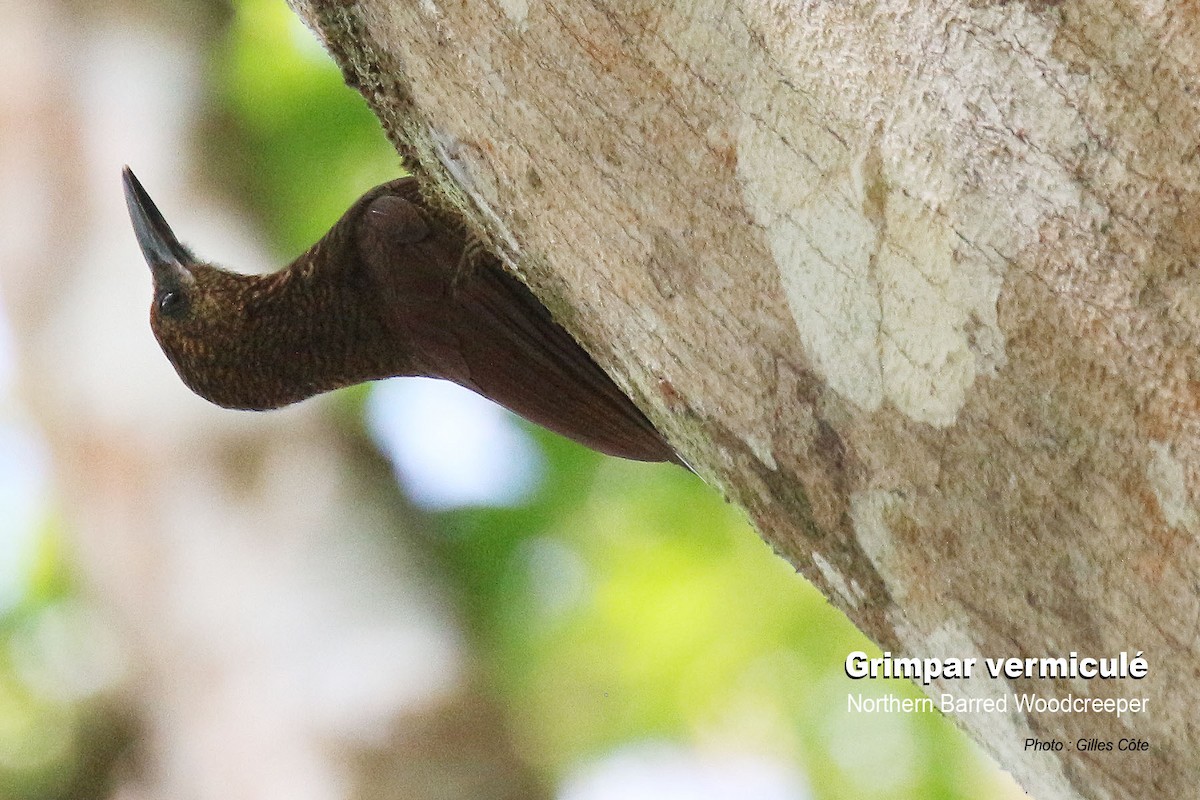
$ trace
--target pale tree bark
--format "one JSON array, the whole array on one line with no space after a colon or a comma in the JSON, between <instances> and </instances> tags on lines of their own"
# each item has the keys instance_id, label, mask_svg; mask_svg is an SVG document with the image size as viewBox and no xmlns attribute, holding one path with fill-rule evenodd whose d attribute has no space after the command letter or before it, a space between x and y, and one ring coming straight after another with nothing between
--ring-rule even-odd
<instances>
[{"instance_id":1,"label":"pale tree bark","mask_svg":"<svg viewBox=\"0 0 1200 800\"><path fill-rule=\"evenodd\" d=\"M1037 797L1163 797L1193 795L1200 768L1200 547L1200 295L1192 217L1200 206L1200 21L1194 7L1144 2L685 2L294 0L425 183L463 211L662 428L700 474L746 508L764 536L884 648L912 656L983 657L1143 654L1151 670L1144 680L944 680L930 688L970 699L1030 690L1044 696L1149 697L1148 712L1120 718L1104 714L962 714L957 719ZM1146 738L1149 752L1086 752L1076 739ZM1071 743L1059 753L1023 753L1028 737Z\"/></svg>"},{"instance_id":2,"label":"pale tree bark","mask_svg":"<svg viewBox=\"0 0 1200 800\"><path fill-rule=\"evenodd\" d=\"M0 149L0 296L16 345L18 391L28 416L46 435L56 501L89 603L120 654L119 698L138 720L138 743L114 774L115 799L284 797L299 800L395 797L519 800L546 794L514 749L503 716L482 690L468 639L430 562L404 534L408 524L388 468L319 401L265 416L227 413L189 395L162 357L147 326L150 279L129 227L119 185L122 161L162 178L162 202L192 207L191 233L228 250L255 237L245 222L200 189L182 190L204 156L188 147L204 109L204 50L217 39L202 4L185 4L153 23L154 5L6 3L0 117L5 146ZM269 265L268 255L246 245L236 263Z\"/></svg>"}]
</instances>

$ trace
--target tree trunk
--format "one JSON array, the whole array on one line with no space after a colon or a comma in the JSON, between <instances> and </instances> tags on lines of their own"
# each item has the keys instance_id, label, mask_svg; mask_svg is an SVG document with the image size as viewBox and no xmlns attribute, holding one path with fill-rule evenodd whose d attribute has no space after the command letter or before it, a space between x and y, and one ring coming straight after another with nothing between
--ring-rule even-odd
<instances>
[{"instance_id":1,"label":"tree trunk","mask_svg":"<svg viewBox=\"0 0 1200 800\"><path fill-rule=\"evenodd\" d=\"M935 680L929 692L979 699L1029 692L1048 697L1149 698L1144 713L1022 713L963 713L957 719L1038 798L1184 796L1200 771L1200 591L1200 330L1200 237L1190 233L1200 201L1196 132L1200 127L1200 21L1192 7L1130 2L716 2L660 3L500 0L490 3L293 0L293 7L317 30L429 190L461 209L667 434L697 471L747 510L764 536L884 648L908 656L979 658L974 678ZM1107 657L1140 651L1150 665L1145 680L987 678L984 657ZM1062 741L1061 752L1025 752L1028 738ZM1117 751L1128 737L1146 739L1149 751ZM1113 751L1088 751L1078 739L1112 741Z\"/></svg>"}]
</instances>

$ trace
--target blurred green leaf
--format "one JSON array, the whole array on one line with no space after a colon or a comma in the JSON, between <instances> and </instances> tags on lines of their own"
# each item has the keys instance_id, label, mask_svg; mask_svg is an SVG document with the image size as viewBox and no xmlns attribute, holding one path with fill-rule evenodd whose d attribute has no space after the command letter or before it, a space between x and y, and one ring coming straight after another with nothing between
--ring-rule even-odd
<instances>
[{"instance_id":1,"label":"blurred green leaf","mask_svg":"<svg viewBox=\"0 0 1200 800\"><path fill-rule=\"evenodd\" d=\"M344 85L341 74L316 40L284 3L274 0L238 0L226 39L213 57L218 100L244 140L237 152L243 161L240 172L253 181L243 189L285 256L293 257L321 236L357 197L371 187L402 174L399 159L362 97Z\"/></svg>"}]
</instances>

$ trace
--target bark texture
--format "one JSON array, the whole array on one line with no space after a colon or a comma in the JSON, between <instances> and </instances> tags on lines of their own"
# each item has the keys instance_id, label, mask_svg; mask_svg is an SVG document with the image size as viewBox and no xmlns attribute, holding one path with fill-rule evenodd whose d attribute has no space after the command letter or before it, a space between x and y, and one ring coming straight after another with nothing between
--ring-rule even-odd
<instances>
[{"instance_id":1,"label":"bark texture","mask_svg":"<svg viewBox=\"0 0 1200 800\"><path fill-rule=\"evenodd\" d=\"M930 688L968 698L1031 690L1043 696L1148 697L1145 714L970 714L958 718L1038 798L1187 796L1200 770L1200 437L1200 238L1191 219L1200 206L1200 21L1194 6L1141 2L755 2L687 2L291 0L367 98L415 173L466 214L710 482L748 510L762 534L882 646L905 655L979 657L1105 656L1142 651L1151 668L1146 680L947 680ZM1080 752L1076 739L1148 739L1149 752ZM1028 737L1067 741L1061 753L1026 753Z\"/></svg>"}]
</instances>

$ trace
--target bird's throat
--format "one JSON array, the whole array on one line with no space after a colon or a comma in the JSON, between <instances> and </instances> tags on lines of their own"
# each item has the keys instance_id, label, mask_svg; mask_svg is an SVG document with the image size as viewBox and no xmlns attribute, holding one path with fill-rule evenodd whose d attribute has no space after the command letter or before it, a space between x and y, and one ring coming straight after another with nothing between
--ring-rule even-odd
<instances>
[{"instance_id":1,"label":"bird's throat","mask_svg":"<svg viewBox=\"0 0 1200 800\"><path fill-rule=\"evenodd\" d=\"M155 320L155 334L182 379L192 390L209 401L228 408L263 410L285 406L324 392L362 382L404 373L408 362L407 348L393 335L372 303L363 303L364 293L353 275L327 273L302 259L280 272L265 276L239 275L214 268L199 281L205 291L201 306L192 312L202 316L203 336L176 336L170 320Z\"/></svg>"}]
</instances>

